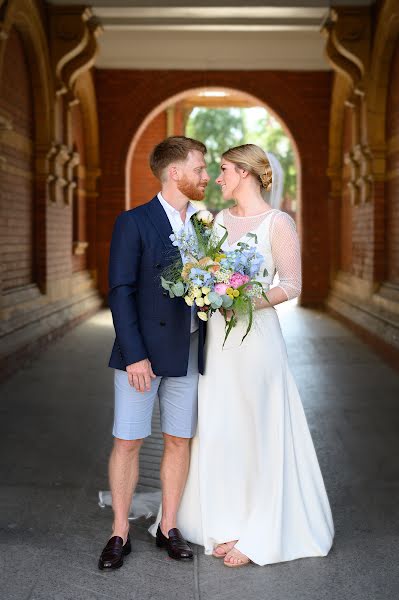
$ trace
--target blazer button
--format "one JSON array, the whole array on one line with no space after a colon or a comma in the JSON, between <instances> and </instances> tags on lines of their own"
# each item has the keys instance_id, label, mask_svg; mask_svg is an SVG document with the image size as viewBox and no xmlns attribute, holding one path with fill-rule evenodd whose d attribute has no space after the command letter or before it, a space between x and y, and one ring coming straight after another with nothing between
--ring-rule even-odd
<instances>
[{"instance_id":1,"label":"blazer button","mask_svg":"<svg viewBox=\"0 0 399 600\"><path fill-rule=\"evenodd\" d=\"M166 290L162 292L163 296L165 296L165 297L169 295L167 291Z\"/></svg>"},{"instance_id":2,"label":"blazer button","mask_svg":"<svg viewBox=\"0 0 399 600\"><path fill-rule=\"evenodd\" d=\"M165 322L161 321L160 324L160 326L164 326L167 324Z\"/></svg>"}]
</instances>

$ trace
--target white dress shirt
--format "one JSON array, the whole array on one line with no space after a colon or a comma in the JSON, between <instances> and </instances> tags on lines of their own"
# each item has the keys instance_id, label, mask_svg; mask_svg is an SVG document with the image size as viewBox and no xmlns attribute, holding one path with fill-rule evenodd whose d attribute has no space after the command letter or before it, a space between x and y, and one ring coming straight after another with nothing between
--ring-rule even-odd
<instances>
[{"instance_id":1,"label":"white dress shirt","mask_svg":"<svg viewBox=\"0 0 399 600\"><path fill-rule=\"evenodd\" d=\"M191 216L199 210L190 202L188 203L185 221L183 222L179 211L172 206L165 200L160 191L157 196L167 216L173 231L175 234L180 232L183 228L186 233L194 235L195 234L192 222L191 221ZM197 308L194 303L191 310L191 333L192 333L198 330L198 325ZM187 261L181 253L183 263Z\"/></svg>"}]
</instances>

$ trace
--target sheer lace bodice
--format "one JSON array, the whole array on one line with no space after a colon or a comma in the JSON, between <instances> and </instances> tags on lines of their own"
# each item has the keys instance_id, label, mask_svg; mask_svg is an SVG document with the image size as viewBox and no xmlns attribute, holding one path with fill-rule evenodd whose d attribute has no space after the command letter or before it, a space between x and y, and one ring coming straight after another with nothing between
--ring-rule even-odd
<instances>
[{"instance_id":1,"label":"sheer lace bodice","mask_svg":"<svg viewBox=\"0 0 399 600\"><path fill-rule=\"evenodd\" d=\"M227 242L229 247L234 246L240 240L244 241L246 234L251 233L259 233L258 240L259 251L263 254L271 253L271 257L265 256L266 268L271 271L268 282L271 286L276 271L279 279L278 285L272 289L280 288L284 293L287 300L297 297L301 291L301 259L300 246L295 224L292 218L286 213L273 209L254 216L242 217L232 215L228 208L217 214L215 222L224 225L228 232ZM265 229L261 226L266 220Z\"/></svg>"}]
</instances>

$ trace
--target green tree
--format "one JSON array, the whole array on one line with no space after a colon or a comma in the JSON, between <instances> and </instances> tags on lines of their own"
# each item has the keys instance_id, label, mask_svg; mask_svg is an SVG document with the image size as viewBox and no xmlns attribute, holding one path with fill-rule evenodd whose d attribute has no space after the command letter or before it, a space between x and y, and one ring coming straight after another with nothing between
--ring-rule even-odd
<instances>
[{"instance_id":1,"label":"green tree","mask_svg":"<svg viewBox=\"0 0 399 600\"><path fill-rule=\"evenodd\" d=\"M205 203L210 210L217 211L226 205L222 198L219 187L214 183L220 171L220 162L222 153L229 148L246 143L253 143L276 154L281 162L284 173L284 198L289 201L296 198L296 172L294 151L291 141L277 120L263 108L243 108L212 109L195 107L188 118L185 134L201 141L207 146L207 167L211 180L208 185L205 198Z\"/></svg>"},{"instance_id":2,"label":"green tree","mask_svg":"<svg viewBox=\"0 0 399 600\"><path fill-rule=\"evenodd\" d=\"M215 180L218 176L220 172L220 162L222 153L229 148L243 143L244 135L244 118L241 110L236 108L230 109L211 109L195 107L189 117L186 128L186 135L201 141L206 145L208 151L206 156L208 173L211 179L207 187L205 201L208 208L213 211L219 211L225 204L221 195L219 186L215 184Z\"/></svg>"},{"instance_id":3,"label":"green tree","mask_svg":"<svg viewBox=\"0 0 399 600\"><path fill-rule=\"evenodd\" d=\"M284 172L284 196L288 199L295 199L296 195L296 172L294 148L291 141L277 120L264 109L262 111L263 113L254 120L249 118L251 109L244 109L244 143L253 143L258 145L264 149L273 152L279 159Z\"/></svg>"}]
</instances>

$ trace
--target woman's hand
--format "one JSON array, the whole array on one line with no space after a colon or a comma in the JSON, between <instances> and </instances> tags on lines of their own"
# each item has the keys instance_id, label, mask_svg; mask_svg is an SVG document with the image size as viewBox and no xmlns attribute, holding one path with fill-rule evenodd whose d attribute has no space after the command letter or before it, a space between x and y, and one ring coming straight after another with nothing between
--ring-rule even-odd
<instances>
[{"instance_id":1,"label":"woman's hand","mask_svg":"<svg viewBox=\"0 0 399 600\"><path fill-rule=\"evenodd\" d=\"M266 308L269 308L273 306L270 302L261 297L262 298L256 298L254 302L254 310L258 310Z\"/></svg>"}]
</instances>

